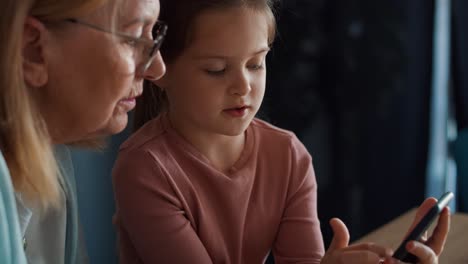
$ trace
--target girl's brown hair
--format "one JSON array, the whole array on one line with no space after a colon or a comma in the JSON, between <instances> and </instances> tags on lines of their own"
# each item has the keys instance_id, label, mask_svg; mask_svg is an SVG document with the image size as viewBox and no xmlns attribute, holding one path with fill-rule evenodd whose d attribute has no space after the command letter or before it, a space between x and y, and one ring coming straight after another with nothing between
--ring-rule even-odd
<instances>
[{"instance_id":1,"label":"girl's brown hair","mask_svg":"<svg viewBox=\"0 0 468 264\"><path fill-rule=\"evenodd\" d=\"M169 64L175 60L191 42L191 38L190 33L195 20L202 12L215 9L222 9L238 7L247 7L259 12L264 13L268 18L270 22L269 29L269 45L273 42L276 31L276 22L274 14L275 4L275 0L160 0L161 6L161 10L160 19L168 24L169 29L163 45L161 48L161 53L165 61ZM151 82L145 80L143 95L138 100L135 112L134 121L134 131L138 129L150 120L156 117L162 112L167 110L168 105L168 101L165 93Z\"/></svg>"},{"instance_id":2,"label":"girl's brown hair","mask_svg":"<svg viewBox=\"0 0 468 264\"><path fill-rule=\"evenodd\" d=\"M1 0L0 5L0 148L8 166L15 191L19 193L28 201L39 205L44 209L57 206L59 201L60 175L59 168L53 152L51 139L47 129L47 125L35 103L34 97L24 82L22 66L22 34L27 16L32 16L43 22L54 22L77 16L83 16L104 5L109 0Z\"/></svg>"}]
</instances>

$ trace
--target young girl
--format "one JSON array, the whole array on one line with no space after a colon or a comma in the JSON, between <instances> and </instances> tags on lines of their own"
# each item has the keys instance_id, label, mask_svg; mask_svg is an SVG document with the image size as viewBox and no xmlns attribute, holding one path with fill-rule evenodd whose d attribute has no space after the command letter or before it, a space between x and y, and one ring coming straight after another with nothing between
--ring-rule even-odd
<instances>
[{"instance_id":1,"label":"young girl","mask_svg":"<svg viewBox=\"0 0 468 264\"><path fill-rule=\"evenodd\" d=\"M377 264L381 258L387 257L392 253L385 248L368 244L348 246L348 233L343 223L336 219L331 222L336 237L325 255L316 207L317 186L310 155L294 134L254 118L261 104L265 89L266 68L265 59L275 34L275 23L270 0L161 0L161 17L171 29L161 51L167 62L167 74L154 84L158 86L145 94L136 114L136 127L144 125L122 146L113 176L117 207L116 217L119 234L121 263L263 263L271 250L277 263L344 263Z\"/></svg>"}]
</instances>

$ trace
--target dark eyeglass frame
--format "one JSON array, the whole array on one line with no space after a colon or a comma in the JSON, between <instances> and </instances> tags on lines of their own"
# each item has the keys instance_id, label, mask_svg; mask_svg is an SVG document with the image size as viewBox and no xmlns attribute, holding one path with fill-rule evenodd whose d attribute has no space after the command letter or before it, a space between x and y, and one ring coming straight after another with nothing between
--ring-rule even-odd
<instances>
[{"instance_id":1,"label":"dark eyeglass frame","mask_svg":"<svg viewBox=\"0 0 468 264\"><path fill-rule=\"evenodd\" d=\"M151 65L159 50L163 42L167 32L168 27L166 23L162 21L157 21L152 31L153 36L155 40L150 40L142 38L137 38L126 34L121 32L112 31L87 22L72 18L64 20L65 21L76 24L88 27L92 29L111 34L127 40L142 44L144 48L143 51L143 56L147 55L148 57L141 63L141 67L138 72L142 73L145 72Z\"/></svg>"}]
</instances>

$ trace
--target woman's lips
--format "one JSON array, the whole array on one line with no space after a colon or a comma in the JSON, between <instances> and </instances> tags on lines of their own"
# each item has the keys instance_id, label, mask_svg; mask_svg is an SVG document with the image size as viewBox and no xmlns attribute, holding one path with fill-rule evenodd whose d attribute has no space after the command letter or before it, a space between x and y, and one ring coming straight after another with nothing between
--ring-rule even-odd
<instances>
[{"instance_id":1,"label":"woman's lips","mask_svg":"<svg viewBox=\"0 0 468 264\"><path fill-rule=\"evenodd\" d=\"M119 105L127 112L128 112L135 108L136 104L136 99L134 96L133 98L129 98L123 99L119 101Z\"/></svg>"},{"instance_id":2,"label":"woman's lips","mask_svg":"<svg viewBox=\"0 0 468 264\"><path fill-rule=\"evenodd\" d=\"M141 96L143 91L141 90L132 90L133 92L126 98L122 99L117 103L127 112L128 112L135 108L136 104L136 99L140 96Z\"/></svg>"}]
</instances>

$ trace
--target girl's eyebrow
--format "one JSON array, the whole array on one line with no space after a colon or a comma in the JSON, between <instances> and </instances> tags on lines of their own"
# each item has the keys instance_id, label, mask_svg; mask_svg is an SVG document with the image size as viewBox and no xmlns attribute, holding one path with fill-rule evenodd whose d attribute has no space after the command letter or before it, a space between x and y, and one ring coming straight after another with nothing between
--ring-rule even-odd
<instances>
[{"instance_id":1,"label":"girl's eyebrow","mask_svg":"<svg viewBox=\"0 0 468 264\"><path fill-rule=\"evenodd\" d=\"M227 56L212 54L206 54L202 55L198 55L194 57L197 60L216 59L223 60L233 58L232 56ZM249 55L253 57L254 56L270 51L270 48L268 47L264 47L266 48L261 48L261 49Z\"/></svg>"}]
</instances>

